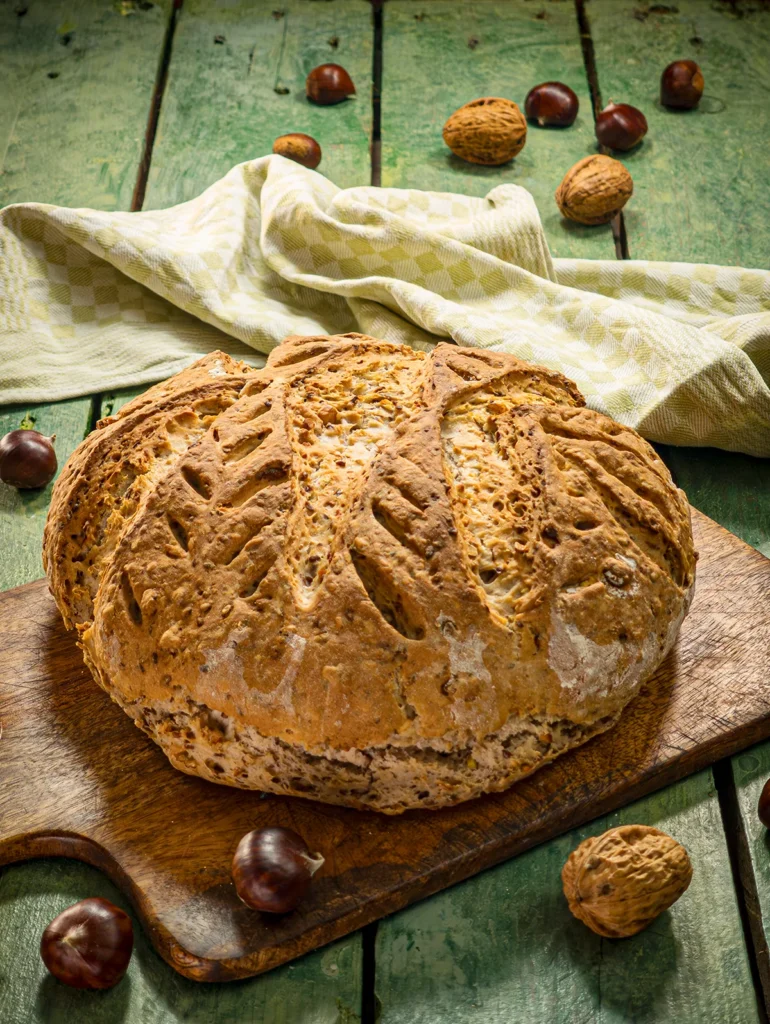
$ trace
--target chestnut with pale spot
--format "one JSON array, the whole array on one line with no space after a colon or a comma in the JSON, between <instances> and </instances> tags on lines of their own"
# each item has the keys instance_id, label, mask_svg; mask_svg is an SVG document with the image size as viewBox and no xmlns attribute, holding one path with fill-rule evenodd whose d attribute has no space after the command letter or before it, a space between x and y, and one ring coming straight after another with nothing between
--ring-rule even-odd
<instances>
[{"instance_id":1,"label":"chestnut with pale spot","mask_svg":"<svg viewBox=\"0 0 770 1024\"><path fill-rule=\"evenodd\" d=\"M294 910L304 897L314 874L324 864L324 857L319 853L311 853L304 839L291 830L281 827L271 827L249 832L240 840L233 859L232 874L238 896L248 907L265 912L281 914Z\"/></svg>"},{"instance_id":2,"label":"chestnut with pale spot","mask_svg":"<svg viewBox=\"0 0 770 1024\"><path fill-rule=\"evenodd\" d=\"M41 956L49 972L61 982L71 987L81 989L102 990L111 988L123 978L129 965L133 948L133 932L131 920L125 912L104 898L95 897L82 900L66 909L51 922L43 933L40 949Z\"/></svg>"},{"instance_id":3,"label":"chestnut with pale spot","mask_svg":"<svg viewBox=\"0 0 770 1024\"><path fill-rule=\"evenodd\" d=\"M528 119L536 122L540 127L549 126L566 127L573 124L577 116L579 108L579 100L574 91L568 86L560 82L546 82L531 88L525 100L525 112Z\"/></svg>"}]
</instances>

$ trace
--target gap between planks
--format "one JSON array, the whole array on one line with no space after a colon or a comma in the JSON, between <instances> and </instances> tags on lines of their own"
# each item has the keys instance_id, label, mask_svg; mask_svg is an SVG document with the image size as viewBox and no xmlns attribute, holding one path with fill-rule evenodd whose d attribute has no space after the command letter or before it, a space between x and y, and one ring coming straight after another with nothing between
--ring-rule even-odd
<instances>
[{"instance_id":1,"label":"gap between planks","mask_svg":"<svg viewBox=\"0 0 770 1024\"><path fill-rule=\"evenodd\" d=\"M373 30L372 102L372 128L370 152L371 168L371 186L381 186L381 100L383 73L383 14L382 7L384 0L369 0L372 8Z\"/></svg>"},{"instance_id":2,"label":"gap between planks","mask_svg":"<svg viewBox=\"0 0 770 1024\"><path fill-rule=\"evenodd\" d=\"M591 97L594 122L603 108L590 23L585 8L586 0L575 0L575 6L584 64L589 90ZM630 254L628 240L623 212L621 210L611 221L611 226L617 259L630 259ZM611 151L603 145L600 149L604 155L610 155Z\"/></svg>"},{"instance_id":3,"label":"gap between planks","mask_svg":"<svg viewBox=\"0 0 770 1024\"><path fill-rule=\"evenodd\" d=\"M148 116L143 149L140 160L135 187L130 208L131 212L136 212L142 209L144 202L154 146L172 53L174 35L184 0L174 0L166 29Z\"/></svg>"},{"instance_id":4,"label":"gap between planks","mask_svg":"<svg viewBox=\"0 0 770 1024\"><path fill-rule=\"evenodd\" d=\"M748 838L739 806L731 759L723 759L714 765L713 772L739 912L760 1019L763 1024L767 1024L770 1011L770 964L756 881L752 864Z\"/></svg>"}]
</instances>

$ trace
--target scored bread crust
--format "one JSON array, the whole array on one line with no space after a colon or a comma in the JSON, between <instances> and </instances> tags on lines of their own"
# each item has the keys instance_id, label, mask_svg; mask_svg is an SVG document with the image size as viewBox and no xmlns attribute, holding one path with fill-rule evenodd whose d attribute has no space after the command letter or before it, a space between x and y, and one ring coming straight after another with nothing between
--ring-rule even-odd
<instances>
[{"instance_id":1,"label":"scored bread crust","mask_svg":"<svg viewBox=\"0 0 770 1024\"><path fill-rule=\"evenodd\" d=\"M215 352L130 404L82 443L56 485L45 537L45 561L55 598L67 624L78 628L85 658L96 679L181 770L221 783L395 813L415 807L439 807L500 789L611 725L671 647L692 595L695 561L688 504L654 450L636 432L584 407L582 396L566 377L501 354L440 344L429 354L357 334L287 339L257 371Z\"/></svg>"}]
</instances>

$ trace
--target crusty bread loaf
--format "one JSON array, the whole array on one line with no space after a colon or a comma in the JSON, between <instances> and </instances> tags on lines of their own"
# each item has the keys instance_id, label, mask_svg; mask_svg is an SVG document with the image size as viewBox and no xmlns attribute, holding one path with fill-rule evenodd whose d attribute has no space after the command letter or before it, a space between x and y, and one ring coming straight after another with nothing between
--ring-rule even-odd
<instances>
[{"instance_id":1,"label":"crusty bread loaf","mask_svg":"<svg viewBox=\"0 0 770 1024\"><path fill-rule=\"evenodd\" d=\"M77 627L87 663L99 682L180 769L216 782L395 813L411 808L439 807L502 788L611 725L670 648L691 598L695 560L687 503L654 450L633 431L583 407L582 396L566 378L504 355L440 344L429 354L358 335L288 339L255 371L217 352L136 400L89 437L72 457L56 486L45 537L45 560L55 598L68 625Z\"/></svg>"}]
</instances>

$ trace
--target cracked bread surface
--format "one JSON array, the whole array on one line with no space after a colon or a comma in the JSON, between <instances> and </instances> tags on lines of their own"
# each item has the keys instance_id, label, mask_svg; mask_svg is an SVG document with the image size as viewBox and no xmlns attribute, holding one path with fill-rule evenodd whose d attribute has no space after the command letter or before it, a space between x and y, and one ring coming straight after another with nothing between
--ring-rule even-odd
<instances>
[{"instance_id":1,"label":"cracked bread surface","mask_svg":"<svg viewBox=\"0 0 770 1024\"><path fill-rule=\"evenodd\" d=\"M287 339L257 371L215 352L128 405L80 445L56 485L45 537L45 562L54 595L67 624L78 628L86 662L99 683L163 749L175 767L216 782L391 813L450 804L500 789L610 726L671 647L693 592L695 561L687 501L655 452L636 432L584 407L582 396L565 377L505 355L440 343L430 354L356 334Z\"/></svg>"}]
</instances>

